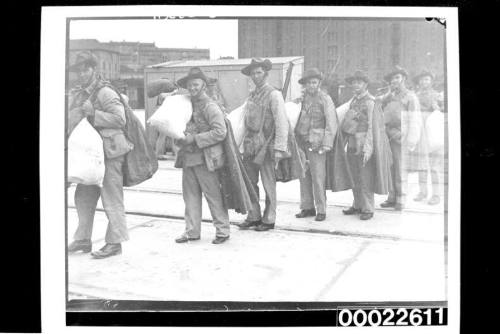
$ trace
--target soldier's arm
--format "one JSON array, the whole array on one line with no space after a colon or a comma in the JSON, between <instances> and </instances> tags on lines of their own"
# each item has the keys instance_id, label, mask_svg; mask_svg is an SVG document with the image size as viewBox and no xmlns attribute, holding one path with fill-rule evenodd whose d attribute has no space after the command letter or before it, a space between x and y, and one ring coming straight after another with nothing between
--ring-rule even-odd
<instances>
[{"instance_id":1,"label":"soldier's arm","mask_svg":"<svg viewBox=\"0 0 500 334\"><path fill-rule=\"evenodd\" d=\"M285 107L283 98L280 92L276 90L271 93L270 96L271 110L273 115L275 126L275 136L274 149L285 152L287 150L289 125L285 111Z\"/></svg>"},{"instance_id":2,"label":"soldier's arm","mask_svg":"<svg viewBox=\"0 0 500 334\"><path fill-rule=\"evenodd\" d=\"M118 95L115 91L108 87L104 87L97 93L97 99L99 103L102 110L96 109L93 122L95 127L108 128L123 128L126 122L125 113L124 107Z\"/></svg>"},{"instance_id":3,"label":"soldier's arm","mask_svg":"<svg viewBox=\"0 0 500 334\"><path fill-rule=\"evenodd\" d=\"M206 117L208 122L210 126L210 130L202 133L196 134L194 137L196 143L199 148L203 148L211 146L220 142L224 140L226 136L227 131L224 119L224 114L216 103L210 103L206 111Z\"/></svg>"},{"instance_id":4,"label":"soldier's arm","mask_svg":"<svg viewBox=\"0 0 500 334\"><path fill-rule=\"evenodd\" d=\"M374 110L375 102L372 100L367 100L366 103L367 112L368 120L368 127L366 135L365 143L363 149L363 150L365 157L364 156L365 163L373 153L373 124Z\"/></svg>"},{"instance_id":5,"label":"soldier's arm","mask_svg":"<svg viewBox=\"0 0 500 334\"><path fill-rule=\"evenodd\" d=\"M415 146L420 138L420 135L422 123L422 117L420 109L420 105L417 97L412 92L408 96L409 101L408 103L407 118L406 116L407 122L407 133L406 135L408 147L411 149Z\"/></svg>"},{"instance_id":6,"label":"soldier's arm","mask_svg":"<svg viewBox=\"0 0 500 334\"><path fill-rule=\"evenodd\" d=\"M333 146L334 137L335 137L338 127L336 113L336 109L331 97L325 94L324 100L325 104L324 105L324 113L326 124L325 129L325 133L322 145L324 147L331 150Z\"/></svg>"}]
</instances>

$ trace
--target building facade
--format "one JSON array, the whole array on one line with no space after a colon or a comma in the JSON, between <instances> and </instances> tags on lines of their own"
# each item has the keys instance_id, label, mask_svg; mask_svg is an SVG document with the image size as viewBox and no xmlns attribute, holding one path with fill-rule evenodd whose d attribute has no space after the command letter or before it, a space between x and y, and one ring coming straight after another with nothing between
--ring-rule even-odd
<instances>
[{"instance_id":1,"label":"building facade","mask_svg":"<svg viewBox=\"0 0 500 334\"><path fill-rule=\"evenodd\" d=\"M99 59L98 69L105 79L109 80L123 91L128 96L130 106L135 109L139 109L144 108L144 68L147 66L174 60L189 60L210 59L210 49L159 48L153 43L130 42L126 41L118 42L100 42L95 39L76 39L70 41L69 48L70 53L69 64L73 62L77 53L85 50L93 52ZM69 86L73 86L76 78L74 73L69 73Z\"/></svg>"},{"instance_id":2,"label":"building facade","mask_svg":"<svg viewBox=\"0 0 500 334\"><path fill-rule=\"evenodd\" d=\"M239 19L238 44L238 57L305 56L305 69L316 66L325 73L343 79L358 68L366 71L372 80L382 81L384 75L395 65L404 66L412 76L424 69L432 70L437 76L437 80L443 80L445 65L445 28L438 21L428 21L424 19L406 20L369 19L303 18L285 19L260 18L256 19Z\"/></svg>"}]
</instances>

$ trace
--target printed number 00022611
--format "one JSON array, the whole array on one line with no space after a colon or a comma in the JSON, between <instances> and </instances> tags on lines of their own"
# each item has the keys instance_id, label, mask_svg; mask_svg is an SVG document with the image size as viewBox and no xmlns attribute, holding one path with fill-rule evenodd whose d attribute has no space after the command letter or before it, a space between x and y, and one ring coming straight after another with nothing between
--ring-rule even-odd
<instances>
[{"instance_id":1,"label":"printed number 00022611","mask_svg":"<svg viewBox=\"0 0 500 334\"><path fill-rule=\"evenodd\" d=\"M446 317L447 309L441 307L437 308L365 308L353 309L347 308L338 310L337 325L342 327L353 326L413 326L425 326L446 325L447 321Z\"/></svg>"}]
</instances>

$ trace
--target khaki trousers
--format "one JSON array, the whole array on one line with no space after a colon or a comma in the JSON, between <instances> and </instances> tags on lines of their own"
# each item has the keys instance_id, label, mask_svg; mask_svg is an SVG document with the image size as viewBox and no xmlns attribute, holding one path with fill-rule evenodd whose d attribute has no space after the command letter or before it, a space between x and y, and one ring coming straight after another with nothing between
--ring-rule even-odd
<instances>
[{"instance_id":1,"label":"khaki trousers","mask_svg":"<svg viewBox=\"0 0 500 334\"><path fill-rule=\"evenodd\" d=\"M391 168L391 174L393 186L393 189L389 191L388 201L398 203L404 205L406 200L407 186L407 177L408 173L403 162L402 145L393 141L390 141L390 145L392 153L393 161Z\"/></svg>"},{"instance_id":2,"label":"khaki trousers","mask_svg":"<svg viewBox=\"0 0 500 334\"><path fill-rule=\"evenodd\" d=\"M266 158L261 166L245 159L244 162L245 168L253 186L259 196L259 189L258 184L259 176L259 172L266 195L264 214L262 216L259 202L254 203L253 208L248 211L247 221L255 222L256 221L261 221L265 224L275 224L276 218L277 197L276 192L276 177L274 167L274 161L270 159Z\"/></svg>"},{"instance_id":3,"label":"khaki trousers","mask_svg":"<svg viewBox=\"0 0 500 334\"><path fill-rule=\"evenodd\" d=\"M374 193L368 190L369 185L366 183L370 181L370 169L373 168L373 161L369 160L365 166L363 166L363 155L361 154L347 153L348 164L354 179L354 186L352 190L354 199L353 206L356 209L360 209L362 213L374 213Z\"/></svg>"},{"instance_id":4,"label":"khaki trousers","mask_svg":"<svg viewBox=\"0 0 500 334\"><path fill-rule=\"evenodd\" d=\"M220 188L220 184L217 172L209 171L204 163L196 166L183 168L182 183L183 197L185 204L185 218L186 226L184 235L191 238L196 238L200 237L201 231L202 209L202 194L204 194L209 206L216 232L216 236L225 237L229 236L230 232L230 226L227 208L224 205Z\"/></svg>"},{"instance_id":5,"label":"khaki trousers","mask_svg":"<svg viewBox=\"0 0 500 334\"><path fill-rule=\"evenodd\" d=\"M326 213L326 192L325 188L326 184L326 153L320 154L318 152L305 150L306 155L309 167L305 173L305 177L300 179L300 209L306 210L315 209L317 213L324 214Z\"/></svg>"},{"instance_id":6,"label":"khaki trousers","mask_svg":"<svg viewBox=\"0 0 500 334\"><path fill-rule=\"evenodd\" d=\"M106 243L120 243L129 239L128 231L126 226L126 222L123 198L123 177L122 168L125 155L120 157L105 160L105 172L102 189L95 185L88 185L78 184L75 193L75 203L79 220L78 227L74 235L75 240L91 239L93 226L94 217L98 200L101 197L104 210L108 219L108 224L105 239Z\"/></svg>"}]
</instances>

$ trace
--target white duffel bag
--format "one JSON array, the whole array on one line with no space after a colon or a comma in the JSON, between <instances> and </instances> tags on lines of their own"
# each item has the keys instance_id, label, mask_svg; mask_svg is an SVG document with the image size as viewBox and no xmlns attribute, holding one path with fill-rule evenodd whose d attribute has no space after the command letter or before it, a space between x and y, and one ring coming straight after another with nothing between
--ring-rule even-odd
<instances>
[{"instance_id":1,"label":"white duffel bag","mask_svg":"<svg viewBox=\"0 0 500 334\"><path fill-rule=\"evenodd\" d=\"M350 99L350 100L340 106L336 108L336 112L338 117L339 123L340 124L343 120L345 116L345 115L349 109L352 99Z\"/></svg>"},{"instance_id":2,"label":"white duffel bag","mask_svg":"<svg viewBox=\"0 0 500 334\"><path fill-rule=\"evenodd\" d=\"M285 105L285 111L289 122L293 130L294 130L298 121L300 115L302 104L300 103L290 102L286 102Z\"/></svg>"},{"instance_id":3,"label":"white duffel bag","mask_svg":"<svg viewBox=\"0 0 500 334\"><path fill-rule=\"evenodd\" d=\"M186 130L186 126L192 116L193 111L190 97L187 95L175 95L171 96L167 96L161 105L147 121L149 125L165 135L174 139L179 139L184 137L184 131Z\"/></svg>"},{"instance_id":4,"label":"white duffel bag","mask_svg":"<svg viewBox=\"0 0 500 334\"><path fill-rule=\"evenodd\" d=\"M437 151L444 147L444 113L439 110L434 110L427 118L425 126L428 144L428 149L429 153Z\"/></svg>"},{"instance_id":5,"label":"white duffel bag","mask_svg":"<svg viewBox=\"0 0 500 334\"><path fill-rule=\"evenodd\" d=\"M237 146L241 148L244 137L246 133L245 120L246 110L247 112L246 105L246 101L244 104L230 112L227 118L230 121L234 136Z\"/></svg>"},{"instance_id":6,"label":"white duffel bag","mask_svg":"<svg viewBox=\"0 0 500 334\"><path fill-rule=\"evenodd\" d=\"M105 170L103 142L101 136L90 124L84 117L77 126L73 130L68 140L68 182L89 185L95 185L102 186Z\"/></svg>"}]
</instances>

